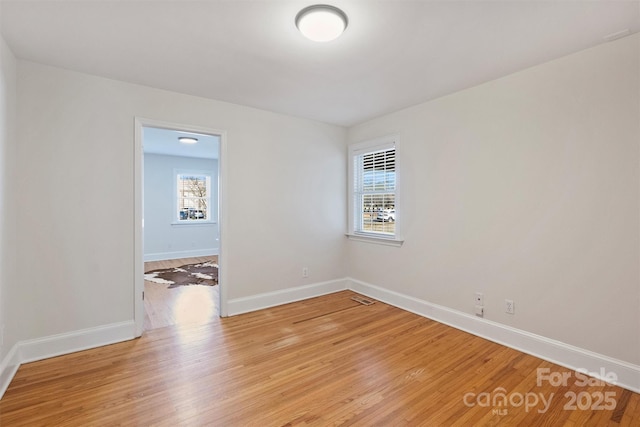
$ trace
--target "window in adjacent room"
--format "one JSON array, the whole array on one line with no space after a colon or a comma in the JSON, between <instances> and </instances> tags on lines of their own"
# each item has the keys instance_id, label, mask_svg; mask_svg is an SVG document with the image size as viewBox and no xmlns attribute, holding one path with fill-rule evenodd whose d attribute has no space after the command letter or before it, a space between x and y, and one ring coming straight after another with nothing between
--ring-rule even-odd
<instances>
[{"instance_id":1,"label":"window in adjacent room","mask_svg":"<svg viewBox=\"0 0 640 427\"><path fill-rule=\"evenodd\" d=\"M210 210L211 202L211 175L196 173L177 173L177 211L176 215L179 222L208 221L212 218Z\"/></svg>"},{"instance_id":2,"label":"window in adjacent room","mask_svg":"<svg viewBox=\"0 0 640 427\"><path fill-rule=\"evenodd\" d=\"M396 142L395 137L352 145L349 149L350 167L349 173L350 177L350 225L349 235L357 236L398 240L398 187Z\"/></svg>"}]
</instances>

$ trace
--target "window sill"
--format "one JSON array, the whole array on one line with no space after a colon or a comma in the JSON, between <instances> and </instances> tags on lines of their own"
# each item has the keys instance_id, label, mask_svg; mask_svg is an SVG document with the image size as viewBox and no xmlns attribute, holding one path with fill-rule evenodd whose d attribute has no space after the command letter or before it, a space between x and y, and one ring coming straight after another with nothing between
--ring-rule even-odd
<instances>
[{"instance_id":1,"label":"window sill","mask_svg":"<svg viewBox=\"0 0 640 427\"><path fill-rule=\"evenodd\" d=\"M350 240L361 242L377 244L396 247L400 247L404 244L404 240L393 237L386 237L370 235L357 234L353 234L347 233L346 236Z\"/></svg>"},{"instance_id":2,"label":"window sill","mask_svg":"<svg viewBox=\"0 0 640 427\"><path fill-rule=\"evenodd\" d=\"M186 226L209 226L214 225L217 223L214 221L184 221L182 222L173 222L172 221L171 226L179 226L177 227Z\"/></svg>"}]
</instances>

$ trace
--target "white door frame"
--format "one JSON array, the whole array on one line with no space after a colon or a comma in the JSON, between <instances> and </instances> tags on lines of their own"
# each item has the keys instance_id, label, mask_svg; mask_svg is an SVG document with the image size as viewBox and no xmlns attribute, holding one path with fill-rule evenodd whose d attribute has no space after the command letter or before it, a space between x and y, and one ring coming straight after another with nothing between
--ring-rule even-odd
<instances>
[{"instance_id":1,"label":"white door frame","mask_svg":"<svg viewBox=\"0 0 640 427\"><path fill-rule=\"evenodd\" d=\"M219 130L197 126L187 125L136 117L135 122L134 167L134 290L133 294L134 304L135 337L142 336L144 326L144 304L143 300L144 282L144 257L143 238L144 234L143 190L144 186L143 167L143 127L149 127L205 134L220 137L218 157L218 215L219 249L218 261L219 267L219 313L222 318L228 316L227 299L226 260L223 254L226 246L226 222L227 214L226 185L227 179L225 163L226 162L227 144L226 132Z\"/></svg>"}]
</instances>

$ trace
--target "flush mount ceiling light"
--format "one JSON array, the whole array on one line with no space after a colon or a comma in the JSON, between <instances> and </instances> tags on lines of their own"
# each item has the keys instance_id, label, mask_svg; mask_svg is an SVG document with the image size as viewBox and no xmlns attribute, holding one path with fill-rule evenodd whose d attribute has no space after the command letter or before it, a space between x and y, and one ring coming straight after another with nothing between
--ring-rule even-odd
<instances>
[{"instance_id":1,"label":"flush mount ceiling light","mask_svg":"<svg viewBox=\"0 0 640 427\"><path fill-rule=\"evenodd\" d=\"M320 4L307 7L303 9L296 15L295 22L297 27L303 35L311 40L318 42L327 42L335 39L343 33L348 24L348 19L345 13L341 10L333 6Z\"/></svg>"},{"instance_id":2,"label":"flush mount ceiling light","mask_svg":"<svg viewBox=\"0 0 640 427\"><path fill-rule=\"evenodd\" d=\"M189 137L179 137L178 139L180 143L187 144L195 144L199 141L198 140L197 138Z\"/></svg>"}]
</instances>

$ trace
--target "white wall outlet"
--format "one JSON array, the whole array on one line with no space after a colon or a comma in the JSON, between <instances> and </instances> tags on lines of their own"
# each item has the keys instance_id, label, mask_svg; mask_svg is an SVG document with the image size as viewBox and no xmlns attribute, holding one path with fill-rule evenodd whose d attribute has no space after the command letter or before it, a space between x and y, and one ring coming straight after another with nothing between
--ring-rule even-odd
<instances>
[{"instance_id":1,"label":"white wall outlet","mask_svg":"<svg viewBox=\"0 0 640 427\"><path fill-rule=\"evenodd\" d=\"M484 297L482 293L480 292L476 292L475 295L475 305L478 305L483 306L484 304Z\"/></svg>"},{"instance_id":2,"label":"white wall outlet","mask_svg":"<svg viewBox=\"0 0 640 427\"><path fill-rule=\"evenodd\" d=\"M509 314L514 314L515 309L513 300L505 299L505 312Z\"/></svg>"},{"instance_id":3,"label":"white wall outlet","mask_svg":"<svg viewBox=\"0 0 640 427\"><path fill-rule=\"evenodd\" d=\"M480 305L476 305L475 308L475 312L476 316L481 317L483 317L484 313L484 307Z\"/></svg>"},{"instance_id":4,"label":"white wall outlet","mask_svg":"<svg viewBox=\"0 0 640 427\"><path fill-rule=\"evenodd\" d=\"M304 278L308 278L309 276L309 271L308 267L303 267L302 270L302 277Z\"/></svg>"}]
</instances>

